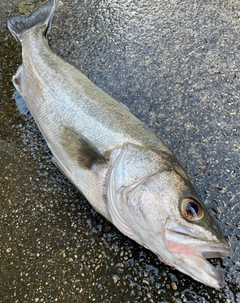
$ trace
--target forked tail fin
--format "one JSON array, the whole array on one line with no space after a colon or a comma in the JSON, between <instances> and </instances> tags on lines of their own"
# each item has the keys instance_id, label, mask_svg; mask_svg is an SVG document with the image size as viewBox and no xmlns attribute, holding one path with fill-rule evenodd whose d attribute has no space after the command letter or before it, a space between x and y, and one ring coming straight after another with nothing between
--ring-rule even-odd
<instances>
[{"instance_id":1,"label":"forked tail fin","mask_svg":"<svg viewBox=\"0 0 240 303\"><path fill-rule=\"evenodd\" d=\"M56 4L56 0L50 0L42 5L33 12L30 16L26 17L18 16L14 16L9 19L8 20L7 25L10 31L17 41L21 43L21 40L22 36L25 32L37 27L44 33L42 34L48 34L50 30Z\"/></svg>"}]
</instances>

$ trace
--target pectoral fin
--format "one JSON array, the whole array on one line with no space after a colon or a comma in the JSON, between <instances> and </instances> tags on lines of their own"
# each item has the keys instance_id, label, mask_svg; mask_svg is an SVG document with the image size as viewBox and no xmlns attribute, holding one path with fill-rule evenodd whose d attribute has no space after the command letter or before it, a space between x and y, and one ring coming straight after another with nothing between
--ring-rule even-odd
<instances>
[{"instance_id":1,"label":"pectoral fin","mask_svg":"<svg viewBox=\"0 0 240 303\"><path fill-rule=\"evenodd\" d=\"M95 164L101 164L107 162L107 160L93 144L83 135L70 128L66 127L65 126L62 138L62 144L64 148L71 158L71 159L75 160L80 167L86 169L91 169L92 165Z\"/></svg>"}]
</instances>

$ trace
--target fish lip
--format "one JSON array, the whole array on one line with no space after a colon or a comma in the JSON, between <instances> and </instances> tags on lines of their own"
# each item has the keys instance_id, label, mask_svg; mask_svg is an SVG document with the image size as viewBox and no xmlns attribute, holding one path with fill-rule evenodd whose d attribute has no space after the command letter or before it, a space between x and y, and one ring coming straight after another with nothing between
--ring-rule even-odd
<instances>
[{"instance_id":1,"label":"fish lip","mask_svg":"<svg viewBox=\"0 0 240 303\"><path fill-rule=\"evenodd\" d=\"M220 289L223 285L224 283L224 279L218 269L209 262L200 254L194 254L190 256L189 255L183 256L185 255L181 255L181 259L182 264L185 264L186 273L194 279L204 284L214 288L216 289ZM196 272L192 272L191 269L192 265L195 271ZM197 267L201 268L200 272Z\"/></svg>"},{"instance_id":2,"label":"fish lip","mask_svg":"<svg viewBox=\"0 0 240 303\"><path fill-rule=\"evenodd\" d=\"M172 240L168 240L170 234L174 235L175 234L180 238L184 239L184 241L188 241L194 245L196 250L194 251L200 254L205 258L207 259L212 258L225 257L230 255L231 251L229 245L225 242L227 241L221 242L220 240L215 237L211 240L205 239L207 238L203 236L198 233L194 233L169 219L168 219L165 226L166 227L165 232L165 239L166 241L170 241Z\"/></svg>"},{"instance_id":3,"label":"fish lip","mask_svg":"<svg viewBox=\"0 0 240 303\"><path fill-rule=\"evenodd\" d=\"M188 230L169 219L166 223L165 228L165 243L169 252L175 256L175 261L170 264L180 271L190 276L194 279L211 287L218 289L222 287L224 282L223 278L219 271L206 259L211 258L225 257L231 254L230 248L227 244L220 242L219 238L213 237L212 239L208 240L198 233L194 233L190 230Z\"/></svg>"}]
</instances>

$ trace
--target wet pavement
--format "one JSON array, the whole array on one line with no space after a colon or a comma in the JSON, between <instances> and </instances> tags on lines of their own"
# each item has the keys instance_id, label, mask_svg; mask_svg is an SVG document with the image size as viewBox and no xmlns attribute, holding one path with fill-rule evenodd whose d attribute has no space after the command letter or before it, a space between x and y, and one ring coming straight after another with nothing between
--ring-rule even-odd
<instances>
[{"instance_id":1,"label":"wet pavement","mask_svg":"<svg viewBox=\"0 0 240 303\"><path fill-rule=\"evenodd\" d=\"M225 277L225 286L217 291L201 284L160 262L155 255L130 240L94 211L89 204L60 173L51 162L51 155L30 114L21 115L12 97L14 90L11 79L21 62L20 48L7 30L6 21L10 15L29 13L42 2L31 0L4 1L0 5L0 188L0 302L6 303L55 302L137 302L240 302L240 190L239 185L240 117L239 78L240 56L240 1L197 1L191 0L175 1L93 0L61 1L55 15L50 42L52 49L63 58L82 69L94 83L128 106L132 112L151 127L175 153L187 171L194 185L218 222L231 245L232 257L211 261Z\"/></svg>"}]
</instances>

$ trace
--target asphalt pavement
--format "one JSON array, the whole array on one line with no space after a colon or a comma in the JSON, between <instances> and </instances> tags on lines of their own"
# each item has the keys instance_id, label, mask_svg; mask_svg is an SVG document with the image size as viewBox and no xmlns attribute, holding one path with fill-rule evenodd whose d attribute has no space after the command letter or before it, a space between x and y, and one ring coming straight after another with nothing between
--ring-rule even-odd
<instances>
[{"instance_id":1,"label":"asphalt pavement","mask_svg":"<svg viewBox=\"0 0 240 303\"><path fill-rule=\"evenodd\" d=\"M232 253L230 257L211 261L225 277L224 287L217 291L198 282L159 261L155 255L124 236L106 220L96 213L84 198L61 174L51 161L51 155L30 113L24 115L20 113L12 96L15 91L10 79L21 63L21 49L6 28L6 21L10 15L28 14L42 2L31 0L2 0L0 6L0 206L0 303L59 302L75 303L102 302L123 303L130 302L179 303L183 302L240 303L240 190L239 186L240 118L239 78L240 56L240 2L225 0L208 1L202 0L164 0L160 1L128 0L92 0L60 1L56 12L50 37L50 45L57 54L79 68L97 85L114 97L128 106L134 114L152 128L177 156L203 199L223 231L231 246Z\"/></svg>"}]
</instances>

